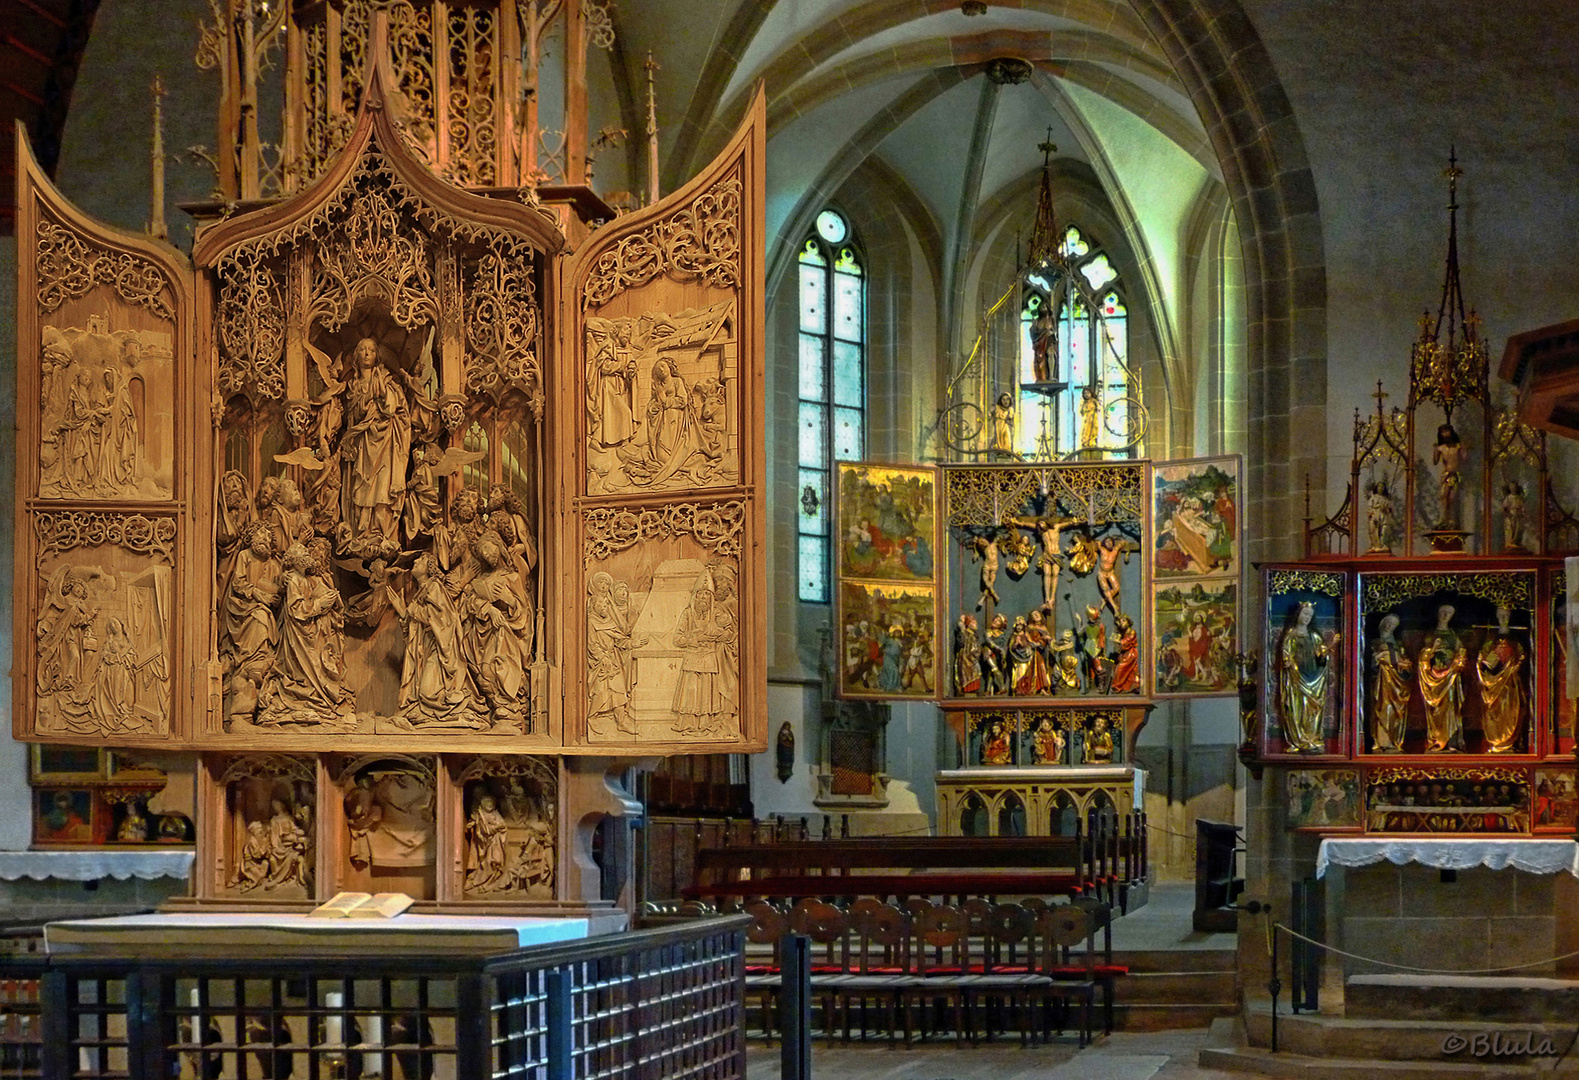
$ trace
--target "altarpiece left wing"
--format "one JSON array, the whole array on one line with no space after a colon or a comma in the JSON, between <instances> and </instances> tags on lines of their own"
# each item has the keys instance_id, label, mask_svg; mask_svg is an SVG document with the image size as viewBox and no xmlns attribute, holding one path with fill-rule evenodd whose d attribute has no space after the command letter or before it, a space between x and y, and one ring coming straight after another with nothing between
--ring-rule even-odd
<instances>
[{"instance_id":1,"label":"altarpiece left wing","mask_svg":"<svg viewBox=\"0 0 1579 1080\"><path fill-rule=\"evenodd\" d=\"M158 744L178 739L185 729L196 687L181 677L188 649L183 548L189 541L190 475L177 465L192 453L194 396L179 358L190 354L192 274L185 258L166 244L97 223L69 204L38 168L20 124L17 130L18 346L17 405L13 707L16 737L65 742Z\"/></svg>"}]
</instances>

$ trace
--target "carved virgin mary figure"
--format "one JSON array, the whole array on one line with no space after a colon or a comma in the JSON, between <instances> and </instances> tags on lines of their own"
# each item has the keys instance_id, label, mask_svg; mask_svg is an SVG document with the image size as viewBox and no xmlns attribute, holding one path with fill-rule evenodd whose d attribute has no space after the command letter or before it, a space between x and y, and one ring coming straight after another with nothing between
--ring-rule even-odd
<instances>
[{"instance_id":1,"label":"carved virgin mary figure","mask_svg":"<svg viewBox=\"0 0 1579 1080\"><path fill-rule=\"evenodd\" d=\"M351 719L355 710L353 695L344 684L344 604L333 584L325 580L306 548L294 543L284 556L283 597L278 626L279 643L275 663L260 698L258 722L268 724L293 723L333 723Z\"/></svg>"},{"instance_id":2,"label":"carved virgin mary figure","mask_svg":"<svg viewBox=\"0 0 1579 1080\"><path fill-rule=\"evenodd\" d=\"M645 411L645 436L618 450L627 474L640 483L647 484L659 483L678 471L695 448L691 430L688 389L672 357L662 356L653 365L650 398Z\"/></svg>"},{"instance_id":3,"label":"carved virgin mary figure","mask_svg":"<svg viewBox=\"0 0 1579 1080\"><path fill-rule=\"evenodd\" d=\"M1523 679L1526 652L1523 646L1513 635L1509 625L1510 611L1506 606L1499 606L1496 613L1498 628L1482 645L1477 660L1481 696L1483 705L1482 726L1488 753L1506 753L1514 750L1522 727L1525 697Z\"/></svg>"},{"instance_id":4,"label":"carved virgin mary figure","mask_svg":"<svg viewBox=\"0 0 1579 1080\"><path fill-rule=\"evenodd\" d=\"M1394 634L1400 622L1398 615L1388 614L1381 619L1376 639L1370 645L1371 684L1370 691L1370 712L1373 753L1398 753L1403 751L1408 719L1408 705L1411 692L1408 679L1415 666Z\"/></svg>"},{"instance_id":5,"label":"carved virgin mary figure","mask_svg":"<svg viewBox=\"0 0 1579 1080\"><path fill-rule=\"evenodd\" d=\"M358 342L353 352L354 373L346 388L347 426L340 446L341 457L349 463L348 484L352 535L360 539L371 533L382 539L396 537L396 524L403 506L411 439L411 422L408 402L399 384L379 360L376 342L366 337Z\"/></svg>"},{"instance_id":6,"label":"carved virgin mary figure","mask_svg":"<svg viewBox=\"0 0 1579 1080\"><path fill-rule=\"evenodd\" d=\"M246 546L239 549L225 585L220 631L219 652L231 678L231 714L250 713L255 705L257 688L273 661L278 642L278 625L275 612L281 589L279 564L274 555L272 531L266 522L254 520L243 534Z\"/></svg>"},{"instance_id":7,"label":"carved virgin mary figure","mask_svg":"<svg viewBox=\"0 0 1579 1080\"><path fill-rule=\"evenodd\" d=\"M1279 650L1279 688L1278 705L1284 740L1290 750L1305 753L1321 753L1325 748L1323 725L1329 688L1330 658L1329 648L1321 633L1310 626L1314 613L1314 605L1305 601L1300 605L1295 624L1285 631Z\"/></svg>"},{"instance_id":8,"label":"carved virgin mary figure","mask_svg":"<svg viewBox=\"0 0 1579 1080\"><path fill-rule=\"evenodd\" d=\"M463 655L461 621L446 591L432 554L423 554L411 570L416 589L405 609L406 644L399 698L400 717L412 725L437 722L462 723L468 727L485 727L480 700Z\"/></svg>"},{"instance_id":9,"label":"carved virgin mary figure","mask_svg":"<svg viewBox=\"0 0 1579 1080\"><path fill-rule=\"evenodd\" d=\"M1427 718L1427 752L1463 751L1462 718L1463 695L1462 674L1467 662L1467 652L1458 635L1449 625L1456 610L1450 605L1439 606L1437 627L1427 636L1418 656L1418 678Z\"/></svg>"}]
</instances>

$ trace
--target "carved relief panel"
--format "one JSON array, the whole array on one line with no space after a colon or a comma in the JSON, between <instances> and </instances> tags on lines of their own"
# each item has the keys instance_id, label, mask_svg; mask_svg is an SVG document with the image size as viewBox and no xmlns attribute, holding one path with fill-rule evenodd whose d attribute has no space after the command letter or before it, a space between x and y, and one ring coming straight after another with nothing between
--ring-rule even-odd
<instances>
[{"instance_id":1,"label":"carved relief panel","mask_svg":"<svg viewBox=\"0 0 1579 1080\"><path fill-rule=\"evenodd\" d=\"M389 75L376 67L369 74L368 100L338 162L311 188L268 213L220 223L200 234L194 257L205 272L217 364L213 413L222 458L211 471L217 626L211 646L208 737L215 741L330 736L347 750L431 745L509 737L545 744L555 738L547 708L550 673L545 627L545 437L543 302L559 234L541 214L520 203L491 200L444 185L413 156L382 105Z\"/></svg>"},{"instance_id":2,"label":"carved relief panel","mask_svg":"<svg viewBox=\"0 0 1579 1080\"><path fill-rule=\"evenodd\" d=\"M217 841L206 848L213 853L212 862L200 870L208 876L197 883L200 898L222 897L254 901L302 901L314 899L317 861L317 765L313 758L274 754L253 754L207 762L201 768L209 773L201 798L210 804L200 816L205 828L218 831Z\"/></svg>"},{"instance_id":3,"label":"carved relief panel","mask_svg":"<svg viewBox=\"0 0 1579 1080\"><path fill-rule=\"evenodd\" d=\"M764 570L761 560L762 370L761 103L726 150L689 187L596 233L568 268L562 344L579 391L576 421L564 457L568 483L578 492L579 645L567 647L567 697L581 705L580 723L566 729L566 744L613 750L623 747L692 751L765 747Z\"/></svg>"},{"instance_id":4,"label":"carved relief panel","mask_svg":"<svg viewBox=\"0 0 1579 1080\"><path fill-rule=\"evenodd\" d=\"M328 813L333 816L326 831L333 845L328 857L329 891L404 892L418 899L437 899L436 876L439 846L437 763L433 757L402 755L366 755L337 758L328 763L333 785Z\"/></svg>"},{"instance_id":5,"label":"carved relief panel","mask_svg":"<svg viewBox=\"0 0 1579 1080\"><path fill-rule=\"evenodd\" d=\"M557 762L552 758L521 755L489 756L451 763L459 789L463 839L454 870L458 880L452 894L467 900L553 900L556 896L556 868L559 845L559 788Z\"/></svg>"},{"instance_id":6,"label":"carved relief panel","mask_svg":"<svg viewBox=\"0 0 1579 1080\"><path fill-rule=\"evenodd\" d=\"M190 348L190 271L174 249L94 223L68 204L49 183L19 139L17 220L19 272L15 554L15 640L30 644L17 650L13 689L14 729L18 736L109 744L164 743L183 734L193 687L178 677L187 652L182 547L187 538L187 479L175 466L188 447L190 397L175 359Z\"/></svg>"}]
</instances>

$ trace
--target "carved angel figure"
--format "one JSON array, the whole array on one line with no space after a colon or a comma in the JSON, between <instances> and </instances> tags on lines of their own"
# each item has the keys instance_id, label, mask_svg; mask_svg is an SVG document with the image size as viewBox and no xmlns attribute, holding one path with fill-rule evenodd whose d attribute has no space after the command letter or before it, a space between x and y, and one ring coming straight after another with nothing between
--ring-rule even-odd
<instances>
[{"instance_id":1,"label":"carved angel figure","mask_svg":"<svg viewBox=\"0 0 1579 1080\"><path fill-rule=\"evenodd\" d=\"M40 695L78 691L85 685L91 654L98 649L92 630L99 609L91 601L85 582L69 567L61 567L54 572L47 587L43 610L37 623L36 634L38 641L38 688Z\"/></svg>"},{"instance_id":2,"label":"carved angel figure","mask_svg":"<svg viewBox=\"0 0 1579 1080\"><path fill-rule=\"evenodd\" d=\"M258 722L265 724L304 723L342 723L354 717L354 696L344 684L344 604L334 585L326 580L305 547L296 543L285 553L282 581L283 597L278 626L279 651L259 699Z\"/></svg>"}]
</instances>

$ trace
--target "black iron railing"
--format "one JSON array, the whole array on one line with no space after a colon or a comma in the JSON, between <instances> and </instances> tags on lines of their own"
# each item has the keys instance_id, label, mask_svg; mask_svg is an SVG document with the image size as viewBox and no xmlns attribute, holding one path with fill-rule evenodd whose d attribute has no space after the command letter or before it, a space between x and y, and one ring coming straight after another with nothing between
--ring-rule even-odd
<instances>
[{"instance_id":1,"label":"black iron railing","mask_svg":"<svg viewBox=\"0 0 1579 1080\"><path fill-rule=\"evenodd\" d=\"M565 945L539 946L486 957L278 959L242 957L202 959L84 960L30 956L0 959L0 1078L167 1080L170 1076L246 1080L352 1080L375 1075L394 1080L490 1077L502 1080L558 1080L564 1078L744 1080L744 933L750 919L738 916L684 921Z\"/></svg>"}]
</instances>

